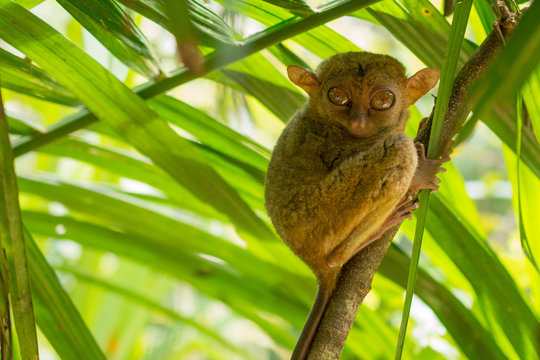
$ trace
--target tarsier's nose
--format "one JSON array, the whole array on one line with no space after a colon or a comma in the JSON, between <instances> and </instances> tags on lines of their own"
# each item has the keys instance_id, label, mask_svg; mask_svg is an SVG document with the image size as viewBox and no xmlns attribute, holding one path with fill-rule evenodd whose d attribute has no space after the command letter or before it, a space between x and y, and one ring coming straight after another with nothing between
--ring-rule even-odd
<instances>
[{"instance_id":1,"label":"tarsier's nose","mask_svg":"<svg viewBox=\"0 0 540 360\"><path fill-rule=\"evenodd\" d=\"M361 136L367 129L367 119L366 115L363 111L359 111L355 114L354 118L351 119L350 124L350 129L353 134L357 136Z\"/></svg>"}]
</instances>

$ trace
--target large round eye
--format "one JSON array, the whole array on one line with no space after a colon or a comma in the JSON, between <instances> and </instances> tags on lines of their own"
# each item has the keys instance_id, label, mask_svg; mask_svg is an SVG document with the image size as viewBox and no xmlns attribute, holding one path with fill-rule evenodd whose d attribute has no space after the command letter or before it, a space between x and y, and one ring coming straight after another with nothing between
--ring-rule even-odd
<instances>
[{"instance_id":1,"label":"large round eye","mask_svg":"<svg viewBox=\"0 0 540 360\"><path fill-rule=\"evenodd\" d=\"M328 92L328 97L331 102L336 105L341 106L347 105L350 101L350 97L344 89L336 87L332 87Z\"/></svg>"},{"instance_id":2,"label":"large round eye","mask_svg":"<svg viewBox=\"0 0 540 360\"><path fill-rule=\"evenodd\" d=\"M393 105L395 101L395 95L389 90L383 90L376 92L373 96L370 103L371 108L378 110L386 110L390 109Z\"/></svg>"}]
</instances>

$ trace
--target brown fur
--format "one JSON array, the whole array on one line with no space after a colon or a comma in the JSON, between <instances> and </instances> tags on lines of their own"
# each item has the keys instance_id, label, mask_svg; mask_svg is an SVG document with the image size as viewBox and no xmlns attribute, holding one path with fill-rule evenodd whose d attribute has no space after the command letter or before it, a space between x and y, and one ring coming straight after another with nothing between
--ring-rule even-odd
<instances>
[{"instance_id":1,"label":"brown fur","mask_svg":"<svg viewBox=\"0 0 540 360\"><path fill-rule=\"evenodd\" d=\"M334 56L322 63L314 73L295 67L289 67L289 77L310 95L310 100L304 109L298 112L288 124L276 145L270 163L266 180L266 207L276 230L283 240L315 273L320 287L319 293L324 299L312 313L322 314L335 287L339 273L339 267L369 243L391 215L409 188L418 164L417 150L411 138L403 133L409 114L407 107L434 86L433 79L436 69L430 69L407 79L404 68L396 59L383 55L351 52ZM312 339L303 336L312 337L320 319L319 315L315 320L310 319L295 350L293 359L304 359ZM394 106L384 111L373 110L370 104L373 94L382 89L388 89L395 95ZM339 86L349 94L351 101L349 106L336 106L328 99L328 90Z\"/></svg>"}]
</instances>

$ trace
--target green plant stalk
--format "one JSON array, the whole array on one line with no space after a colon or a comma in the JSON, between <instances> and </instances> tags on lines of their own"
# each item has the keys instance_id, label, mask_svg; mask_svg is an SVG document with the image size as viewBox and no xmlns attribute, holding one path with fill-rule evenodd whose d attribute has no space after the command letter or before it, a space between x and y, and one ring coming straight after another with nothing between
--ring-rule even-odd
<instances>
[{"instance_id":1,"label":"green plant stalk","mask_svg":"<svg viewBox=\"0 0 540 360\"><path fill-rule=\"evenodd\" d=\"M134 88L133 91L145 100L154 97L185 83L203 76L210 72L238 61L248 56L314 28L377 2L381 0L350 0L334 7L314 14L306 18L294 17L279 23L245 39L242 45L226 47L208 54L204 59L204 71L197 75L183 67L178 69L172 76L151 80ZM16 142L13 149L15 158L98 121L96 117L86 109L64 119L53 126L45 133L23 138Z\"/></svg>"},{"instance_id":2,"label":"green plant stalk","mask_svg":"<svg viewBox=\"0 0 540 360\"><path fill-rule=\"evenodd\" d=\"M37 337L26 253L26 248L18 199L18 189L13 160L13 152L10 144L8 127L0 90L0 218L0 236L3 240L8 239L3 244L8 255L10 282L9 286L15 323L18 336L21 355L22 360L38 360L38 348Z\"/></svg>"},{"instance_id":3,"label":"green plant stalk","mask_svg":"<svg viewBox=\"0 0 540 360\"><path fill-rule=\"evenodd\" d=\"M1 349L0 358L3 360L12 358L12 329L9 294L9 269L6 258L3 251L4 247L3 240L3 229L7 227L7 217L2 216L3 211L0 210L0 221L3 223L0 226L0 287L1 294L0 305L0 321L4 324L0 328L0 343ZM0 128L6 124L7 124L7 117L4 110L1 94L1 86L0 88ZM0 196L5 193L3 181L0 179ZM0 206L4 203L0 200Z\"/></svg>"},{"instance_id":4,"label":"green plant stalk","mask_svg":"<svg viewBox=\"0 0 540 360\"><path fill-rule=\"evenodd\" d=\"M445 118L447 112L455 74L473 0L465 0L457 4L454 18L451 29L448 46L446 50L441 77L440 85L436 103L432 127L427 152L427 158L434 159L440 156L439 152L439 145ZM426 219L430 193L428 189L423 189L419 195L419 210L417 214L417 221L407 284L406 295L402 316L395 358L397 360L401 359L415 284L421 250L421 246Z\"/></svg>"},{"instance_id":5,"label":"green plant stalk","mask_svg":"<svg viewBox=\"0 0 540 360\"><path fill-rule=\"evenodd\" d=\"M521 91L517 95L516 114L516 166L517 198L518 208L517 213L519 228L520 244L525 255L537 272L540 272L539 268L530 246L526 233L523 221L522 213L521 190L521 178L520 174L521 152L521 143L523 119L522 107L523 105L523 96Z\"/></svg>"}]
</instances>

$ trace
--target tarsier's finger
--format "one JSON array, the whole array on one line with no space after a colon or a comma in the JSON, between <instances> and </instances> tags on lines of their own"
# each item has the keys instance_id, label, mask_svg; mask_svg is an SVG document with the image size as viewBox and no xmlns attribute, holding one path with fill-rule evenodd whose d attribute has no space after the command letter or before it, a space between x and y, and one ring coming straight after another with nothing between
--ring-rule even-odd
<instances>
[{"instance_id":1,"label":"tarsier's finger","mask_svg":"<svg viewBox=\"0 0 540 360\"><path fill-rule=\"evenodd\" d=\"M409 211L408 213L402 214L398 217L398 222L400 222L406 219L412 219L412 215Z\"/></svg>"},{"instance_id":2,"label":"tarsier's finger","mask_svg":"<svg viewBox=\"0 0 540 360\"><path fill-rule=\"evenodd\" d=\"M437 160L440 161L442 163L443 163L447 162L451 160L450 156L447 155Z\"/></svg>"},{"instance_id":3,"label":"tarsier's finger","mask_svg":"<svg viewBox=\"0 0 540 360\"><path fill-rule=\"evenodd\" d=\"M406 194L400 201L397 205L395 209L398 209L404 205L412 200L412 196L408 194Z\"/></svg>"},{"instance_id":4,"label":"tarsier's finger","mask_svg":"<svg viewBox=\"0 0 540 360\"><path fill-rule=\"evenodd\" d=\"M431 160L432 162L438 165L440 165L444 163L449 161L450 159L450 157L446 157L442 158L433 160Z\"/></svg>"},{"instance_id":5,"label":"tarsier's finger","mask_svg":"<svg viewBox=\"0 0 540 360\"><path fill-rule=\"evenodd\" d=\"M439 189L439 186L438 185L434 183L430 183L428 188L432 191L435 191Z\"/></svg>"},{"instance_id":6,"label":"tarsier's finger","mask_svg":"<svg viewBox=\"0 0 540 360\"><path fill-rule=\"evenodd\" d=\"M442 173L447 171L447 169L442 167L438 167L436 170L436 173Z\"/></svg>"},{"instance_id":7,"label":"tarsier's finger","mask_svg":"<svg viewBox=\"0 0 540 360\"><path fill-rule=\"evenodd\" d=\"M440 179L436 177L435 177L433 181L435 184L440 184L441 183L441 179Z\"/></svg>"},{"instance_id":8,"label":"tarsier's finger","mask_svg":"<svg viewBox=\"0 0 540 360\"><path fill-rule=\"evenodd\" d=\"M417 150L417 154L418 156L421 160L425 160L425 148L423 144L421 143L415 143L415 146Z\"/></svg>"},{"instance_id":9,"label":"tarsier's finger","mask_svg":"<svg viewBox=\"0 0 540 360\"><path fill-rule=\"evenodd\" d=\"M398 211L400 214L404 214L409 213L417 209L419 205L418 202L414 202L414 203L398 209Z\"/></svg>"}]
</instances>

